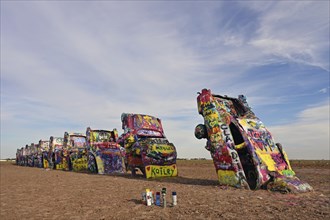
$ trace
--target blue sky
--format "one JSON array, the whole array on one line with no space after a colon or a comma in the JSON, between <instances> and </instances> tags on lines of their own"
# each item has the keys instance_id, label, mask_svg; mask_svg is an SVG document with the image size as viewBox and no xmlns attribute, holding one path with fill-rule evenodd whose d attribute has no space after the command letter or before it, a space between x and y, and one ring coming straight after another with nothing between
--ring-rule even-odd
<instances>
[{"instance_id":1,"label":"blue sky","mask_svg":"<svg viewBox=\"0 0 330 220\"><path fill-rule=\"evenodd\" d=\"M290 159L329 159L329 1L184 1L180 2L120 1L1 1L1 158L14 157L17 148L54 136L63 136L65 131L85 132L87 127L105 129L117 128L122 133L120 117L122 112L149 114L161 118L167 137L177 148L179 158L211 157L205 149L205 140L197 140L194 136L194 127L204 120L197 112L196 93L205 88L211 89L214 93L236 97L240 94L245 94L251 107L272 133L276 142L281 142Z\"/></svg>"}]
</instances>

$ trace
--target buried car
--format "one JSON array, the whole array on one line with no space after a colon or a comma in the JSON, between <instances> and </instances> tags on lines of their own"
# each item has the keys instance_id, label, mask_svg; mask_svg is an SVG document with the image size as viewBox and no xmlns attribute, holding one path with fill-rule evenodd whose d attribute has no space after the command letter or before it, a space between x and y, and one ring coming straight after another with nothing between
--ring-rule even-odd
<instances>
[{"instance_id":1,"label":"buried car","mask_svg":"<svg viewBox=\"0 0 330 220\"><path fill-rule=\"evenodd\" d=\"M30 145L26 145L26 162L27 160L26 164L27 166L32 167L34 166L34 154L33 143Z\"/></svg>"},{"instance_id":2,"label":"buried car","mask_svg":"<svg viewBox=\"0 0 330 220\"><path fill-rule=\"evenodd\" d=\"M88 169L88 161L87 150L86 139L86 135L79 133L71 133L65 132L64 135L64 139L63 150L64 158L67 160L68 166L66 170L72 170L77 172L81 172L89 170Z\"/></svg>"},{"instance_id":3,"label":"buried car","mask_svg":"<svg viewBox=\"0 0 330 220\"><path fill-rule=\"evenodd\" d=\"M104 174L120 173L124 173L124 165L123 160L124 152L120 146L117 142L118 136L117 130L113 129L112 131L108 130L92 130L89 126L86 131L87 144L88 162L88 170L93 173Z\"/></svg>"},{"instance_id":4,"label":"buried car","mask_svg":"<svg viewBox=\"0 0 330 220\"><path fill-rule=\"evenodd\" d=\"M34 166L39 168L43 168L44 166L44 154L47 154L48 152L49 141L47 141L39 140L38 144L34 144L35 148L36 148L35 157L35 161ZM48 165L48 160L47 163Z\"/></svg>"},{"instance_id":5,"label":"buried car","mask_svg":"<svg viewBox=\"0 0 330 220\"><path fill-rule=\"evenodd\" d=\"M218 177L220 184L233 186L241 188L253 189L266 188L273 191L290 192L304 192L313 190L311 186L297 178L290 165L287 155L279 143L275 143L271 134L260 120L252 111L247 102L245 96L241 95L237 98L211 94L211 90L203 89L197 98L198 112L204 117L204 124L197 125L195 129L195 135L197 139L206 138L207 140L206 149L210 151Z\"/></svg>"},{"instance_id":6,"label":"buried car","mask_svg":"<svg viewBox=\"0 0 330 220\"><path fill-rule=\"evenodd\" d=\"M64 160L63 151L63 142L64 138L62 137L55 137L51 136L49 142L49 149L48 158L49 168L54 169L64 169L68 166L65 159Z\"/></svg>"},{"instance_id":7,"label":"buried car","mask_svg":"<svg viewBox=\"0 0 330 220\"><path fill-rule=\"evenodd\" d=\"M139 169L146 178L160 177L173 176L177 176L177 169L176 162L177 154L175 146L168 141L164 133L160 119L152 116L139 114L133 114L123 113L121 117L122 123L122 127L124 131L119 140L120 145L125 148L126 152L125 160L126 170L131 170L133 176L136 174L136 170Z\"/></svg>"},{"instance_id":8,"label":"buried car","mask_svg":"<svg viewBox=\"0 0 330 220\"><path fill-rule=\"evenodd\" d=\"M43 139L39 140L39 154L41 154L41 167L46 169L49 168L48 156L49 152L49 140L41 140Z\"/></svg>"},{"instance_id":9,"label":"buried car","mask_svg":"<svg viewBox=\"0 0 330 220\"><path fill-rule=\"evenodd\" d=\"M22 148L18 148L16 152L16 162L15 160L16 164L17 165L21 165L21 162L22 158L21 160L22 155L21 157L22 153Z\"/></svg>"},{"instance_id":10,"label":"buried car","mask_svg":"<svg viewBox=\"0 0 330 220\"><path fill-rule=\"evenodd\" d=\"M32 143L31 145L31 149L33 150L31 150L33 157L33 166L36 167L41 168L42 166L42 154L40 153L40 149L39 144Z\"/></svg>"},{"instance_id":11,"label":"buried car","mask_svg":"<svg viewBox=\"0 0 330 220\"><path fill-rule=\"evenodd\" d=\"M16 157L16 161L17 165L24 166L25 166L25 158L24 154L25 148L23 147L19 149L17 149Z\"/></svg>"}]
</instances>

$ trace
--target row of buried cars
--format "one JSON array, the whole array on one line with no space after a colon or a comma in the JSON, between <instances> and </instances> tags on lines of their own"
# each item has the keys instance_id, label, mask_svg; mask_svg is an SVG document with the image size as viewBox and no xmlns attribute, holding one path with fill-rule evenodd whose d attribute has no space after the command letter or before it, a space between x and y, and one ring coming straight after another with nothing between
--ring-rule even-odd
<instances>
[{"instance_id":1,"label":"row of buried cars","mask_svg":"<svg viewBox=\"0 0 330 220\"><path fill-rule=\"evenodd\" d=\"M313 190L309 184L300 180L292 169L287 155L280 144L275 142L270 132L250 108L244 95L240 95L236 98L213 94L208 89L204 89L198 93L197 101L198 113L202 115L205 123L195 126L195 138L200 139L204 138L207 140L205 148L210 152L220 184L253 190L262 188L274 191L289 192L305 192ZM123 113L121 119L124 132L119 138L116 129L111 131L87 129L86 134L65 133L63 138L57 138L51 137L49 141L39 141L39 144L27 146L18 150L17 155L17 163L21 165L35 166L47 168L81 171L85 170L94 173L104 174L111 173L121 173L130 170L134 176L139 169L146 178L176 176L178 172L176 162L177 153L174 145L167 140L164 134L160 119L147 115Z\"/></svg>"},{"instance_id":2,"label":"row of buried cars","mask_svg":"<svg viewBox=\"0 0 330 220\"><path fill-rule=\"evenodd\" d=\"M110 130L92 129L88 127L85 134L81 133L73 133L65 132L63 137L57 137L51 136L49 140L40 140L38 144L27 145L17 150L16 157L16 162L18 165L80 172L88 172L102 174L123 173L130 171L135 176L139 170L146 178L173 176L177 176L177 170L176 161L177 155L175 146L169 142L164 133L160 119L149 115L123 113L121 119L124 133L119 137L116 129Z\"/></svg>"}]
</instances>

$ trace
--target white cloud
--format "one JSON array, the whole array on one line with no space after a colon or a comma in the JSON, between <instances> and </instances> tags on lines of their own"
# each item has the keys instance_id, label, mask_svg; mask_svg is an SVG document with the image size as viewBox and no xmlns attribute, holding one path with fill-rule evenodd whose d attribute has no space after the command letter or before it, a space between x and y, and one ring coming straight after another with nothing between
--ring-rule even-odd
<instances>
[{"instance_id":1,"label":"white cloud","mask_svg":"<svg viewBox=\"0 0 330 220\"><path fill-rule=\"evenodd\" d=\"M277 126L273 126L269 127L269 129L276 141L282 143L284 149L288 154L290 159L330 159L329 138L330 133L329 132L329 102L319 106L309 108L299 113L298 116L297 121L291 124Z\"/></svg>"},{"instance_id":2,"label":"white cloud","mask_svg":"<svg viewBox=\"0 0 330 220\"><path fill-rule=\"evenodd\" d=\"M252 40L251 44L258 48L266 54L272 54L294 62L299 62L310 65L317 66L329 71L329 57L320 57L320 54L326 53L329 43L329 2L325 1L311 2L313 1L291 2L281 1L264 10L259 10L264 13L260 18L260 27L258 31L258 38Z\"/></svg>"},{"instance_id":3,"label":"white cloud","mask_svg":"<svg viewBox=\"0 0 330 220\"><path fill-rule=\"evenodd\" d=\"M329 88L325 88L321 89L317 92L325 94L326 93L329 91Z\"/></svg>"}]
</instances>

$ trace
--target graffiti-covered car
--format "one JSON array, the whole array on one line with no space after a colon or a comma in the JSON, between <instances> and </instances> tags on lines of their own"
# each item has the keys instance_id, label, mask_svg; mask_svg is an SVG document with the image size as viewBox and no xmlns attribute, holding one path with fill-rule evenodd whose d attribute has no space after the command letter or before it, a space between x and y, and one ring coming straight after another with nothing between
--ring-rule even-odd
<instances>
[{"instance_id":1,"label":"graffiti-covered car","mask_svg":"<svg viewBox=\"0 0 330 220\"><path fill-rule=\"evenodd\" d=\"M20 159L21 149L18 148L16 152L15 164L18 165L20 164Z\"/></svg>"},{"instance_id":2,"label":"graffiti-covered car","mask_svg":"<svg viewBox=\"0 0 330 220\"><path fill-rule=\"evenodd\" d=\"M23 147L19 149L17 149L16 158L16 164L22 166L26 165L25 164L25 159L23 154L24 150L24 147Z\"/></svg>"},{"instance_id":3,"label":"graffiti-covered car","mask_svg":"<svg viewBox=\"0 0 330 220\"><path fill-rule=\"evenodd\" d=\"M38 147L39 145L39 150L38 148L39 153L41 156L40 161L41 159L41 167L46 169L49 168L48 158L49 150L49 140L44 140L40 139L39 142Z\"/></svg>"},{"instance_id":4,"label":"graffiti-covered car","mask_svg":"<svg viewBox=\"0 0 330 220\"><path fill-rule=\"evenodd\" d=\"M67 170L72 170L77 172L81 172L89 170L88 169L88 157L87 153L86 136L85 134L77 133L71 133L65 132L64 134L63 153L65 158L66 158L68 165Z\"/></svg>"},{"instance_id":5,"label":"graffiti-covered car","mask_svg":"<svg viewBox=\"0 0 330 220\"><path fill-rule=\"evenodd\" d=\"M26 165L30 167L33 167L34 165L34 157L33 152L34 154L33 144L29 145L26 145Z\"/></svg>"},{"instance_id":6,"label":"graffiti-covered car","mask_svg":"<svg viewBox=\"0 0 330 220\"><path fill-rule=\"evenodd\" d=\"M38 144L34 144L35 150L34 166L39 168L43 168L44 167L43 154L44 146L39 145L44 143L43 142L39 140ZM47 142L48 144L48 141Z\"/></svg>"},{"instance_id":7,"label":"graffiti-covered car","mask_svg":"<svg viewBox=\"0 0 330 220\"><path fill-rule=\"evenodd\" d=\"M49 142L49 149L48 158L49 168L54 169L65 169L68 165L65 160L63 154L63 142L64 138L62 137L55 137L51 136Z\"/></svg>"},{"instance_id":8,"label":"graffiti-covered car","mask_svg":"<svg viewBox=\"0 0 330 220\"><path fill-rule=\"evenodd\" d=\"M178 173L176 163L177 154L175 146L169 142L164 133L161 121L160 119L149 115L123 113L121 117L122 125L124 132L120 137L119 142L126 151L125 161L126 165L126 169L131 171L134 176L138 168L146 178L173 176L177 176Z\"/></svg>"},{"instance_id":9,"label":"graffiti-covered car","mask_svg":"<svg viewBox=\"0 0 330 220\"><path fill-rule=\"evenodd\" d=\"M118 133L116 129L111 130L92 130L89 126L86 131L87 144L88 162L88 170L93 173L104 174L120 173L124 173L124 167L123 158L124 152L121 148L117 141L118 137Z\"/></svg>"},{"instance_id":10,"label":"graffiti-covered car","mask_svg":"<svg viewBox=\"0 0 330 220\"><path fill-rule=\"evenodd\" d=\"M266 188L270 190L286 192L303 192L312 190L311 186L297 178L290 165L287 155L279 143L275 143L271 134L260 120L252 111L246 100L245 96L241 95L236 98L212 94L210 90L203 89L197 98L198 112L204 117L204 124L197 125L195 129L195 135L197 139L206 138L207 140L206 149L210 151L218 177L220 184L228 185L242 188L253 189Z\"/></svg>"},{"instance_id":11,"label":"graffiti-covered car","mask_svg":"<svg viewBox=\"0 0 330 220\"><path fill-rule=\"evenodd\" d=\"M41 156L39 152L39 144L32 143L31 146L31 150L33 162L33 166L36 167L40 167L38 168L42 167Z\"/></svg>"}]
</instances>

